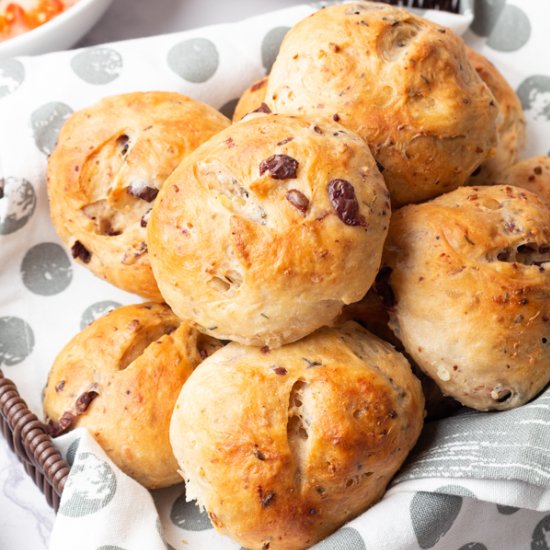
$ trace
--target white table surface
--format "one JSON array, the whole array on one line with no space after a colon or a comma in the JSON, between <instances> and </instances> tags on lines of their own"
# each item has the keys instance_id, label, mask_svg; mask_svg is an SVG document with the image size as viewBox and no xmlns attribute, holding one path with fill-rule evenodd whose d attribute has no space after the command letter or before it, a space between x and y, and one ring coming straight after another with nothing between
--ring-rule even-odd
<instances>
[{"instance_id":1,"label":"white table surface","mask_svg":"<svg viewBox=\"0 0 550 550\"><path fill-rule=\"evenodd\" d=\"M79 45L90 45L113 41L179 31L216 23L236 21L253 15L302 3L306 0L114 0L113 4L104 16ZM0 435L0 550L45 550L48 546L48 539L55 517L42 495L25 472Z\"/></svg>"}]
</instances>

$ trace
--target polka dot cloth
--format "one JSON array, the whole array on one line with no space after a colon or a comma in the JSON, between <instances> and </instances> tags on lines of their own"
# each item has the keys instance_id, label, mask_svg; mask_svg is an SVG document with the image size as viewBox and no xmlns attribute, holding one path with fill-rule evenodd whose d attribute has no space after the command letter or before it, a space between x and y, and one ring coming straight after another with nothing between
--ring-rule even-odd
<instances>
[{"instance_id":1,"label":"polka dot cloth","mask_svg":"<svg viewBox=\"0 0 550 550\"><path fill-rule=\"evenodd\" d=\"M295 22L334 0L327 0L254 18L241 23L49 55L37 58L0 60L0 298L0 367L14 380L32 409L41 412L41 392L53 357L74 334L115 307L139 300L101 281L72 260L49 223L45 179L46 159L55 147L59 131L71 113L108 95L139 90L174 90L208 102L230 117L244 88L270 71L284 36ZM543 395L530 406L506 415L464 415L429 426L414 455L382 501L314 547L318 550L428 549L465 550L516 549L550 549L550 465L548 461L550 394ZM187 500L183 484L151 495L119 471L86 432L78 430L56 440L72 467L50 543L52 550L74 550L74 539L83 550L239 549L237 545L216 533L206 513ZM470 0L463 0L464 14L455 16L423 9L422 14L454 28L471 46L488 56L504 73L518 93L528 121L528 142L524 157L550 153L550 65L547 58L550 5L540 0L477 0L469 11Z\"/></svg>"}]
</instances>

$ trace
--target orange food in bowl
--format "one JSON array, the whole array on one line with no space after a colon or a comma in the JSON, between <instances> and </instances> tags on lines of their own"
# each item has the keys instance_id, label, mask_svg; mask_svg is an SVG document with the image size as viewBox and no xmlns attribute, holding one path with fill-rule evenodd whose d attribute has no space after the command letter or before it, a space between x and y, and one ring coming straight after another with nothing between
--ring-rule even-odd
<instances>
[{"instance_id":1,"label":"orange food in bowl","mask_svg":"<svg viewBox=\"0 0 550 550\"><path fill-rule=\"evenodd\" d=\"M0 0L0 41L8 39L33 29L45 23L58 15L74 4L78 0L28 0L20 2L12 2L8 0Z\"/></svg>"}]
</instances>

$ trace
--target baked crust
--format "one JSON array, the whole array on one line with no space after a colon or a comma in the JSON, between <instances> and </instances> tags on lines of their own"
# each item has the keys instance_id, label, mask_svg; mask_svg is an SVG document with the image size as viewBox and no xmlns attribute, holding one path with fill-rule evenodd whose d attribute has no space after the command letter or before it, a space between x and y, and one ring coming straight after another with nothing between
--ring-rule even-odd
<instances>
[{"instance_id":1,"label":"baked crust","mask_svg":"<svg viewBox=\"0 0 550 550\"><path fill-rule=\"evenodd\" d=\"M98 276L125 290L153 300L162 301L148 259L145 227L148 215L160 187L183 157L209 138L229 125L228 119L211 107L176 93L160 92L132 93L109 97L72 115L61 130L57 146L48 162L48 186L51 218L58 234L76 258Z\"/></svg>"},{"instance_id":2,"label":"baked crust","mask_svg":"<svg viewBox=\"0 0 550 550\"><path fill-rule=\"evenodd\" d=\"M413 375L405 358L391 347L350 321L338 329L324 328L300 341L269 352L232 343L205 360L186 383L176 405L170 427L171 443L186 480L187 498L196 498L207 510L215 528L249 549L291 550L309 547L378 501L419 436L423 424L424 400L419 382Z\"/></svg>"},{"instance_id":3,"label":"baked crust","mask_svg":"<svg viewBox=\"0 0 550 550\"><path fill-rule=\"evenodd\" d=\"M479 185L501 183L507 182L506 175L511 166L518 161L519 155L524 148L526 139L526 124L520 100L510 85L494 65L481 54L467 47L466 51L469 60L480 77L487 85L495 97L501 114L497 129L498 135L498 142L494 156L484 160L467 182L471 185Z\"/></svg>"},{"instance_id":4,"label":"baked crust","mask_svg":"<svg viewBox=\"0 0 550 550\"><path fill-rule=\"evenodd\" d=\"M245 90L238 102L233 115L233 122L238 122L248 114L261 107L262 103L264 103L267 86L268 78L267 76L255 82Z\"/></svg>"},{"instance_id":5,"label":"baked crust","mask_svg":"<svg viewBox=\"0 0 550 550\"><path fill-rule=\"evenodd\" d=\"M181 482L168 437L169 423L173 408L182 386L193 370L204 358L220 347L221 343L199 333L187 323L182 323L164 304L148 303L122 307L95 321L71 340L59 354L51 368L44 396L44 412L54 434L59 433L61 418L68 413L74 417L68 428L86 427L103 449L120 469L148 488L164 487Z\"/></svg>"},{"instance_id":6,"label":"baked crust","mask_svg":"<svg viewBox=\"0 0 550 550\"><path fill-rule=\"evenodd\" d=\"M149 222L148 240L153 271L165 300L181 318L193 320L201 331L219 338L253 345L275 347L294 341L331 322L339 313L344 305L361 299L372 283L379 266L390 215L389 197L383 180L367 147L360 138L333 122L316 124L301 118L277 115L253 114L220 133L187 157L166 182L159 194Z\"/></svg>"},{"instance_id":7,"label":"baked crust","mask_svg":"<svg viewBox=\"0 0 550 550\"><path fill-rule=\"evenodd\" d=\"M550 380L550 220L550 208L529 191L509 186L460 188L425 204L405 207L393 215L383 260L392 270L389 280L396 302L390 313L390 326L415 362L439 385L442 392L477 410L508 409L522 405L538 394Z\"/></svg>"},{"instance_id":8,"label":"baked crust","mask_svg":"<svg viewBox=\"0 0 550 550\"><path fill-rule=\"evenodd\" d=\"M464 42L450 30L413 14L407 10L378 3L363 3L328 6L295 25L285 37L269 78L266 102L273 112L308 116L313 119L338 117L342 125L357 133L367 141L375 158L384 169L383 173L394 206L423 201L461 186L484 159L493 154L497 141L498 107L491 92L479 77L468 60Z\"/></svg>"},{"instance_id":9,"label":"baked crust","mask_svg":"<svg viewBox=\"0 0 550 550\"><path fill-rule=\"evenodd\" d=\"M550 157L541 155L527 159L517 163L508 170L502 177L503 182L526 189L534 193L548 205L550 205Z\"/></svg>"}]
</instances>

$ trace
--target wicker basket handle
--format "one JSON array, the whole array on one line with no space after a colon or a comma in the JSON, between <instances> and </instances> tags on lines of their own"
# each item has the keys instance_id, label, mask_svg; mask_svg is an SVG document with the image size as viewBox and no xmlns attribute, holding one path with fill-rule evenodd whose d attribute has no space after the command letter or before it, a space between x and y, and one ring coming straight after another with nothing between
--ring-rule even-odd
<instances>
[{"instance_id":1,"label":"wicker basket handle","mask_svg":"<svg viewBox=\"0 0 550 550\"><path fill-rule=\"evenodd\" d=\"M457 13L459 12L459 8L460 0L377 0L388 4L409 7L428 9L433 9L450 12Z\"/></svg>"},{"instance_id":2,"label":"wicker basket handle","mask_svg":"<svg viewBox=\"0 0 550 550\"><path fill-rule=\"evenodd\" d=\"M44 494L49 505L57 512L61 494L69 472L69 467L46 433L44 424L38 420L37 416L29 410L26 403L20 396L14 383L5 377L0 369L0 428L10 447L15 453L23 464L26 471Z\"/></svg>"}]
</instances>

